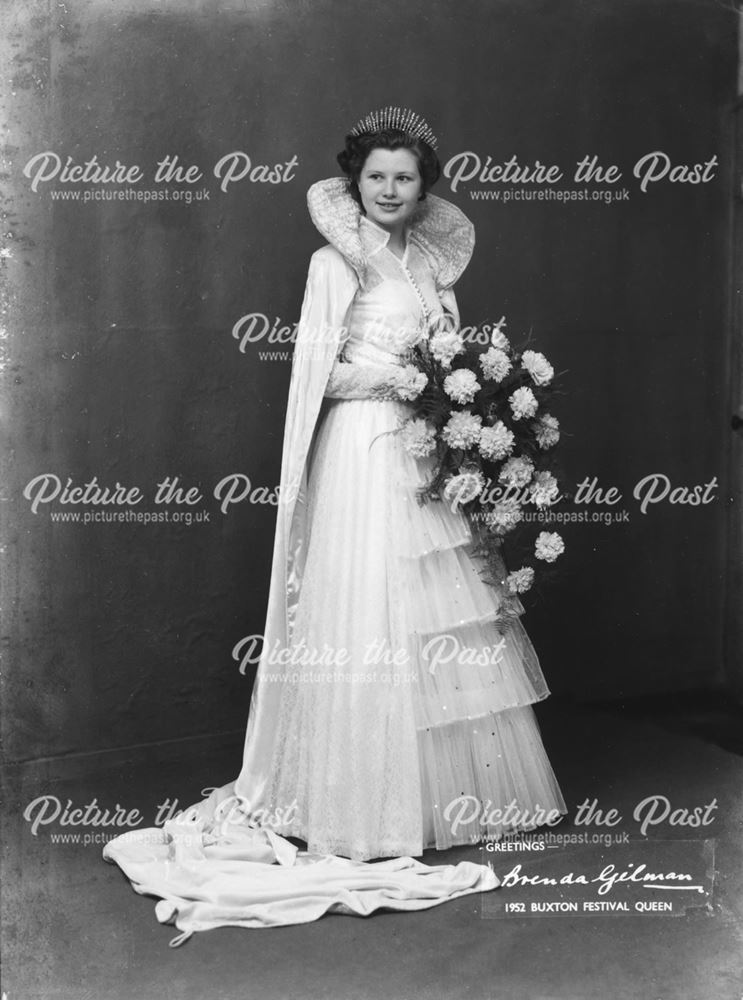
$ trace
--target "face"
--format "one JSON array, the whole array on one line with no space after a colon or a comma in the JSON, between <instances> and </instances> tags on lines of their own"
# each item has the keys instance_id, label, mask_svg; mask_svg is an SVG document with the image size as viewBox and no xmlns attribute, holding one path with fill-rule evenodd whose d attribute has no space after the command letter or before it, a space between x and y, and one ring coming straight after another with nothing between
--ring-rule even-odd
<instances>
[{"instance_id":1,"label":"face","mask_svg":"<svg viewBox=\"0 0 743 1000\"><path fill-rule=\"evenodd\" d=\"M376 148L371 151L365 162L358 180L358 186L363 206L369 219L377 224L391 231L401 231L404 223L415 211L422 188L422 183L416 155L410 150L402 148L394 150Z\"/></svg>"}]
</instances>

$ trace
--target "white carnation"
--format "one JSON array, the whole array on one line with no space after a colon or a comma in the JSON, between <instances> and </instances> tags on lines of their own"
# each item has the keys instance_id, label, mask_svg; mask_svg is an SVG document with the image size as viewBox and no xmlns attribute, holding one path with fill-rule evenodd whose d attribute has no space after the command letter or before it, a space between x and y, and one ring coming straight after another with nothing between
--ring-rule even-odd
<instances>
[{"instance_id":1,"label":"white carnation","mask_svg":"<svg viewBox=\"0 0 743 1000\"><path fill-rule=\"evenodd\" d=\"M515 439L514 434L504 425L502 421L498 421L493 427L487 426L482 428L479 440L479 451L484 458L492 460L502 460L513 450Z\"/></svg>"},{"instance_id":2,"label":"white carnation","mask_svg":"<svg viewBox=\"0 0 743 1000\"><path fill-rule=\"evenodd\" d=\"M514 499L499 501L485 516L485 522L487 527L496 534L505 534L523 520L523 512L519 503Z\"/></svg>"},{"instance_id":3,"label":"white carnation","mask_svg":"<svg viewBox=\"0 0 743 1000\"><path fill-rule=\"evenodd\" d=\"M523 366L527 371L536 385L543 386L548 384L552 379L554 375L554 370L552 366L542 354L538 352L528 350L523 352L521 360Z\"/></svg>"},{"instance_id":4,"label":"white carnation","mask_svg":"<svg viewBox=\"0 0 743 1000\"><path fill-rule=\"evenodd\" d=\"M537 538L535 544L535 556L539 559L548 562L554 562L558 556L564 552L565 546L561 536L557 533L541 532Z\"/></svg>"},{"instance_id":5,"label":"white carnation","mask_svg":"<svg viewBox=\"0 0 743 1000\"><path fill-rule=\"evenodd\" d=\"M545 507L552 503L558 498L559 492L559 487L557 481L553 475L546 471L541 471L534 476L530 491L530 500L539 508Z\"/></svg>"},{"instance_id":6,"label":"white carnation","mask_svg":"<svg viewBox=\"0 0 743 1000\"><path fill-rule=\"evenodd\" d=\"M400 399L410 401L416 399L424 389L428 381L428 377L424 373L419 371L414 365L407 365L401 370L399 381L396 387L396 392Z\"/></svg>"},{"instance_id":7,"label":"white carnation","mask_svg":"<svg viewBox=\"0 0 743 1000\"><path fill-rule=\"evenodd\" d=\"M465 348L464 341L461 335L456 331L451 331L443 330L436 333L430 338L429 347L431 353L435 360L439 362L443 367L450 367L452 361L455 356L464 352Z\"/></svg>"},{"instance_id":8,"label":"white carnation","mask_svg":"<svg viewBox=\"0 0 743 1000\"><path fill-rule=\"evenodd\" d=\"M542 450L547 449L558 443L560 437L559 426L559 421L553 416L549 414L542 414L538 420L534 423L533 427L538 445Z\"/></svg>"},{"instance_id":9,"label":"white carnation","mask_svg":"<svg viewBox=\"0 0 743 1000\"><path fill-rule=\"evenodd\" d=\"M451 399L458 403L463 404L471 403L480 387L475 375L471 370L464 368L456 371L446 377L444 381L444 389Z\"/></svg>"},{"instance_id":10,"label":"white carnation","mask_svg":"<svg viewBox=\"0 0 743 1000\"><path fill-rule=\"evenodd\" d=\"M499 474L499 481L505 483L509 486L518 488L526 486L531 480L534 469L533 463L528 458L522 457L514 457L505 462Z\"/></svg>"},{"instance_id":11,"label":"white carnation","mask_svg":"<svg viewBox=\"0 0 743 1000\"><path fill-rule=\"evenodd\" d=\"M436 450L436 432L434 427L421 417L406 422L401 431L401 437L406 451L415 458L424 458Z\"/></svg>"},{"instance_id":12,"label":"white carnation","mask_svg":"<svg viewBox=\"0 0 743 1000\"><path fill-rule=\"evenodd\" d=\"M502 381L512 368L512 364L504 350L496 347L490 347L487 351L480 355L479 362L485 377L494 381L498 382Z\"/></svg>"},{"instance_id":13,"label":"white carnation","mask_svg":"<svg viewBox=\"0 0 743 1000\"><path fill-rule=\"evenodd\" d=\"M511 593L523 593L531 588L534 578L534 570L530 567L523 567L520 569L510 573L506 579L506 585Z\"/></svg>"},{"instance_id":14,"label":"white carnation","mask_svg":"<svg viewBox=\"0 0 743 1000\"><path fill-rule=\"evenodd\" d=\"M453 448L466 449L471 447L478 442L481 431L481 417L468 411L460 411L452 414L442 431L442 438Z\"/></svg>"},{"instance_id":15,"label":"white carnation","mask_svg":"<svg viewBox=\"0 0 743 1000\"><path fill-rule=\"evenodd\" d=\"M518 420L527 417L533 417L538 408L538 402L532 391L529 387L520 387L513 392L509 398L509 403L513 413L514 420Z\"/></svg>"}]
</instances>

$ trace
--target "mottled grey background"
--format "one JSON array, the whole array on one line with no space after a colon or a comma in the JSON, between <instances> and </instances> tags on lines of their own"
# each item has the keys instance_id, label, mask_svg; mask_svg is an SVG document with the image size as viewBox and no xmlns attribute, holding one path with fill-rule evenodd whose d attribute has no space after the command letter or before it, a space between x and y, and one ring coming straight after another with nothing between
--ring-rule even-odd
<instances>
[{"instance_id":1,"label":"mottled grey background","mask_svg":"<svg viewBox=\"0 0 743 1000\"><path fill-rule=\"evenodd\" d=\"M241 354L230 330L239 316L256 310L291 323L298 317L309 255L323 242L306 215L305 191L313 181L336 173L335 156L349 124L386 102L412 106L431 119L445 159L459 151L571 165L588 153L621 167L632 197L623 203L474 202L439 185L475 222L478 247L456 290L466 324L506 317L514 337L529 330L563 375L565 394L554 407L565 431L560 453L566 484L591 476L623 490L630 524L568 526L560 578L528 612L526 621L553 690L593 698L705 686L721 677L729 410L726 402L731 125L736 79L736 15L716 2L456 2L449 0L227 3L77 0L7 4L2 45L12 85L6 96L3 217L11 441L5 473L5 748L10 761L241 729L246 721L251 682L230 659L235 641L263 628L275 508L244 503L223 517L209 493L222 476L243 471L258 485L275 486L290 363L259 361L256 347ZM202 488L211 523L191 526L51 523L48 507L35 516L21 493L29 479L46 471L82 483L138 485L149 494L166 475ZM138 163L149 173L166 153L202 167L211 200L197 204L52 202L49 183L33 194L22 169L30 157L47 149L83 161ZM718 501L704 508L658 506L642 517L630 493L637 479L662 471L678 486L719 479ZM658 184L644 196L629 173L638 157L659 148L681 164L720 159L715 179L705 186ZM237 148L270 165L299 157L293 181L282 185L238 183L224 193L209 172L220 157Z\"/></svg>"}]
</instances>

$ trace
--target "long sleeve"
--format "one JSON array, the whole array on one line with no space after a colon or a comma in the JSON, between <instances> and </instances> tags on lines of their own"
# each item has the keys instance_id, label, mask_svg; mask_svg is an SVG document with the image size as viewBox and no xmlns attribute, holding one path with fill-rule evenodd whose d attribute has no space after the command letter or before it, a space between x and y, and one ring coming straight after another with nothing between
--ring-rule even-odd
<instances>
[{"instance_id":1,"label":"long sleeve","mask_svg":"<svg viewBox=\"0 0 743 1000\"><path fill-rule=\"evenodd\" d=\"M349 363L338 358L333 365L325 391L325 397L339 399L386 399L397 398L395 391L400 385L401 366L389 364L363 364Z\"/></svg>"}]
</instances>

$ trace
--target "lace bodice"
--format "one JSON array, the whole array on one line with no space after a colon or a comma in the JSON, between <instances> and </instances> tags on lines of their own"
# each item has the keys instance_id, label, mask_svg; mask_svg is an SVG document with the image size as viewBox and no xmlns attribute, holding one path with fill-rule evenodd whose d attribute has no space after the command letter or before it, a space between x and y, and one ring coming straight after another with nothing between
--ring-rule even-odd
<instances>
[{"instance_id":1,"label":"lace bodice","mask_svg":"<svg viewBox=\"0 0 743 1000\"><path fill-rule=\"evenodd\" d=\"M410 348L427 336L432 324L443 316L444 311L436 289L432 270L422 250L409 240L403 257L399 258L386 244L379 245L380 227L363 216L360 225L360 238L372 248L368 258L366 285L358 290L347 316L347 336L341 351L341 360L353 363L398 363Z\"/></svg>"}]
</instances>

